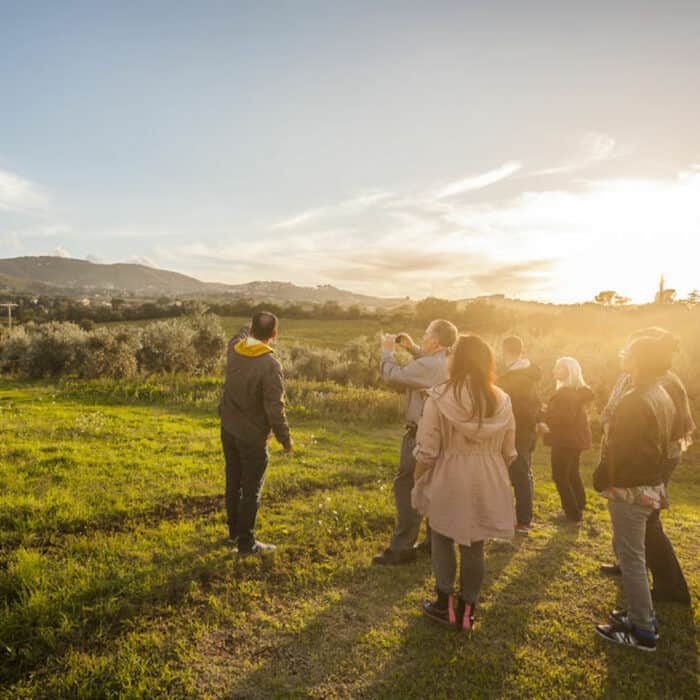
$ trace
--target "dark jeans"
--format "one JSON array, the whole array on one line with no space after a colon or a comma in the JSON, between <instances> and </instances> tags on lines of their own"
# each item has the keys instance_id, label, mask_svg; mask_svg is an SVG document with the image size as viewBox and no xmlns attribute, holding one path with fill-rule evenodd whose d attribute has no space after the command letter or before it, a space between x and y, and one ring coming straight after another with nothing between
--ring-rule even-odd
<instances>
[{"instance_id":1,"label":"dark jeans","mask_svg":"<svg viewBox=\"0 0 700 700\"><path fill-rule=\"evenodd\" d=\"M580 450L569 448L552 446L551 455L552 476L560 496L562 507L567 517L573 521L580 521L582 517L582 512L586 504L586 496L579 470Z\"/></svg>"},{"instance_id":2,"label":"dark jeans","mask_svg":"<svg viewBox=\"0 0 700 700\"><path fill-rule=\"evenodd\" d=\"M512 463L509 468L510 479L514 490L516 515L517 523L521 525L531 525L533 514L534 488L531 468L532 448L532 439L526 440L516 440L517 457Z\"/></svg>"},{"instance_id":3,"label":"dark jeans","mask_svg":"<svg viewBox=\"0 0 700 700\"><path fill-rule=\"evenodd\" d=\"M402 440L398 473L396 474L393 485L397 514L396 528L390 544L390 550L399 551L410 549L414 546L418 537L422 518L420 514L412 508L411 495L414 484L414 474L416 461L413 454L416 445L415 430L406 430ZM426 539L430 543L430 532L429 527L426 534Z\"/></svg>"},{"instance_id":4,"label":"dark jeans","mask_svg":"<svg viewBox=\"0 0 700 700\"><path fill-rule=\"evenodd\" d=\"M655 509L647 520L645 543L647 565L653 575L654 588L661 596L690 601L690 596L686 581L672 545L665 533L660 518L661 511ZM669 460L665 465L665 479L667 486L678 460Z\"/></svg>"},{"instance_id":5,"label":"dark jeans","mask_svg":"<svg viewBox=\"0 0 700 700\"><path fill-rule=\"evenodd\" d=\"M255 543L255 525L268 459L268 451L266 445L248 445L242 443L222 428L221 437L226 467L226 483L225 498L230 536L238 539L238 546L241 551L250 550Z\"/></svg>"}]
</instances>

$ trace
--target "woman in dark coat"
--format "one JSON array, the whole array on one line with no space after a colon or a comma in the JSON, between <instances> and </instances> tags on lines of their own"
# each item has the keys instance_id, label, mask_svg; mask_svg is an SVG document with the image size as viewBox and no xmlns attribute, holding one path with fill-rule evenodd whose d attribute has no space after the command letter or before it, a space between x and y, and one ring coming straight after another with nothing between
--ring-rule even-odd
<instances>
[{"instance_id":1,"label":"woman in dark coat","mask_svg":"<svg viewBox=\"0 0 700 700\"><path fill-rule=\"evenodd\" d=\"M549 400L545 415L545 422L548 430L545 435L545 443L551 446L552 477L559 493L566 519L573 523L580 523L586 503L585 490L580 476L579 465L581 452L592 447L591 431L586 408L594 399L593 391L585 383L580 365L574 358L564 357L557 361L554 368L554 376L557 382L557 389Z\"/></svg>"}]
</instances>

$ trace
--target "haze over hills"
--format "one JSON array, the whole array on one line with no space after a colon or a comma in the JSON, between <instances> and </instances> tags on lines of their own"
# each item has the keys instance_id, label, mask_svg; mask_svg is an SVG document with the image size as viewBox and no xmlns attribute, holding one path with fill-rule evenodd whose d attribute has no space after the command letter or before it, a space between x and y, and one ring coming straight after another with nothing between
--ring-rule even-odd
<instances>
[{"instance_id":1,"label":"haze over hills","mask_svg":"<svg viewBox=\"0 0 700 700\"><path fill-rule=\"evenodd\" d=\"M390 307L406 302L408 298L386 298L357 294L328 285L313 287L301 287L288 282L258 281L234 285L204 282L188 275L132 263L101 264L84 260L50 256L28 256L0 259L0 288L8 292L43 294L62 294L73 295L95 293L135 295L149 297L184 295L210 296L224 295L278 303L324 303L330 301L346 306L355 304L363 306Z\"/></svg>"}]
</instances>

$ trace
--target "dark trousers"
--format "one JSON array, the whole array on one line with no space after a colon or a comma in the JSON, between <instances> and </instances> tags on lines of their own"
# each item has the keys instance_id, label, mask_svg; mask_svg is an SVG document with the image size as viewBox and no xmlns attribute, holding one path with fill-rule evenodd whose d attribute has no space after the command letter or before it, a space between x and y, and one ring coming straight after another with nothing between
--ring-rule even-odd
<instances>
[{"instance_id":1,"label":"dark trousers","mask_svg":"<svg viewBox=\"0 0 700 700\"><path fill-rule=\"evenodd\" d=\"M582 517L582 512L586 504L585 490L580 476L579 463L581 451L576 449L552 446L551 456L552 476L558 491L563 509L568 519L579 522Z\"/></svg>"},{"instance_id":2,"label":"dark trousers","mask_svg":"<svg viewBox=\"0 0 700 700\"><path fill-rule=\"evenodd\" d=\"M396 528L390 544L390 550L399 551L410 549L414 546L418 537L422 518L420 514L414 510L411 501L411 494L414 484L414 474L416 461L413 454L416 445L415 430L410 429L405 432L402 440L398 473L396 474L393 485L397 514ZM428 527L425 539L430 543L430 531Z\"/></svg>"},{"instance_id":3,"label":"dark trousers","mask_svg":"<svg viewBox=\"0 0 700 700\"><path fill-rule=\"evenodd\" d=\"M647 520L645 543L647 565L653 575L654 588L661 596L686 601L690 600L689 590L673 546L664 532L659 510L654 510ZM665 466L665 479L667 486L678 460L669 460Z\"/></svg>"},{"instance_id":4,"label":"dark trousers","mask_svg":"<svg viewBox=\"0 0 700 700\"><path fill-rule=\"evenodd\" d=\"M533 513L534 488L531 468L532 450L532 439L516 440L517 457L511 464L509 468L510 480L514 490L516 515L518 525L531 525Z\"/></svg>"},{"instance_id":5,"label":"dark trousers","mask_svg":"<svg viewBox=\"0 0 700 700\"><path fill-rule=\"evenodd\" d=\"M268 451L266 445L250 445L242 443L222 428L221 437L225 461L225 471L226 481L225 498L229 530L229 535L233 538L237 537L239 550L250 550L255 543L255 525L268 459Z\"/></svg>"},{"instance_id":6,"label":"dark trousers","mask_svg":"<svg viewBox=\"0 0 700 700\"><path fill-rule=\"evenodd\" d=\"M474 542L469 546L459 544L460 556L460 585L459 592L462 599L468 603L477 604L484 577L484 541ZM438 591L449 594L453 592L457 568L455 545L453 540L432 530L431 534L432 544L432 561L436 579L436 587Z\"/></svg>"}]
</instances>

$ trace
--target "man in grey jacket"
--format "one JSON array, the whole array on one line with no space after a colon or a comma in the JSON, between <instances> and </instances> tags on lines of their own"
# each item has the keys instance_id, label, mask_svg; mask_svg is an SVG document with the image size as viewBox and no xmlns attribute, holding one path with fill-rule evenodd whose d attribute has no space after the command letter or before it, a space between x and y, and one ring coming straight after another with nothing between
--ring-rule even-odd
<instances>
[{"instance_id":1,"label":"man in grey jacket","mask_svg":"<svg viewBox=\"0 0 700 700\"><path fill-rule=\"evenodd\" d=\"M265 311L254 314L250 328L244 328L229 342L225 384L219 410L221 421L221 436L226 466L226 504L230 540L238 542L238 553L243 556L274 551L276 546L257 541L255 535L256 520L268 459L268 443L271 431L287 453L291 452L293 444L285 412L283 375L281 366L270 344L277 336L278 320L274 314Z\"/></svg>"},{"instance_id":2,"label":"man in grey jacket","mask_svg":"<svg viewBox=\"0 0 700 700\"><path fill-rule=\"evenodd\" d=\"M407 563L416 560L415 544L419 533L421 518L411 505L411 493L414 483L415 459L413 455L417 426L423 410L424 391L447 380L448 376L447 360L448 350L456 342L458 333L456 327L448 321L440 319L430 322L419 347L406 333L395 336L385 335L382 342L383 357L380 366L381 377L386 381L406 389L406 430L402 440L398 473L394 480L394 491L397 513L397 525L390 545L383 553L375 556L372 563L382 565ZM416 358L403 367L398 364L393 353L397 342Z\"/></svg>"}]
</instances>

